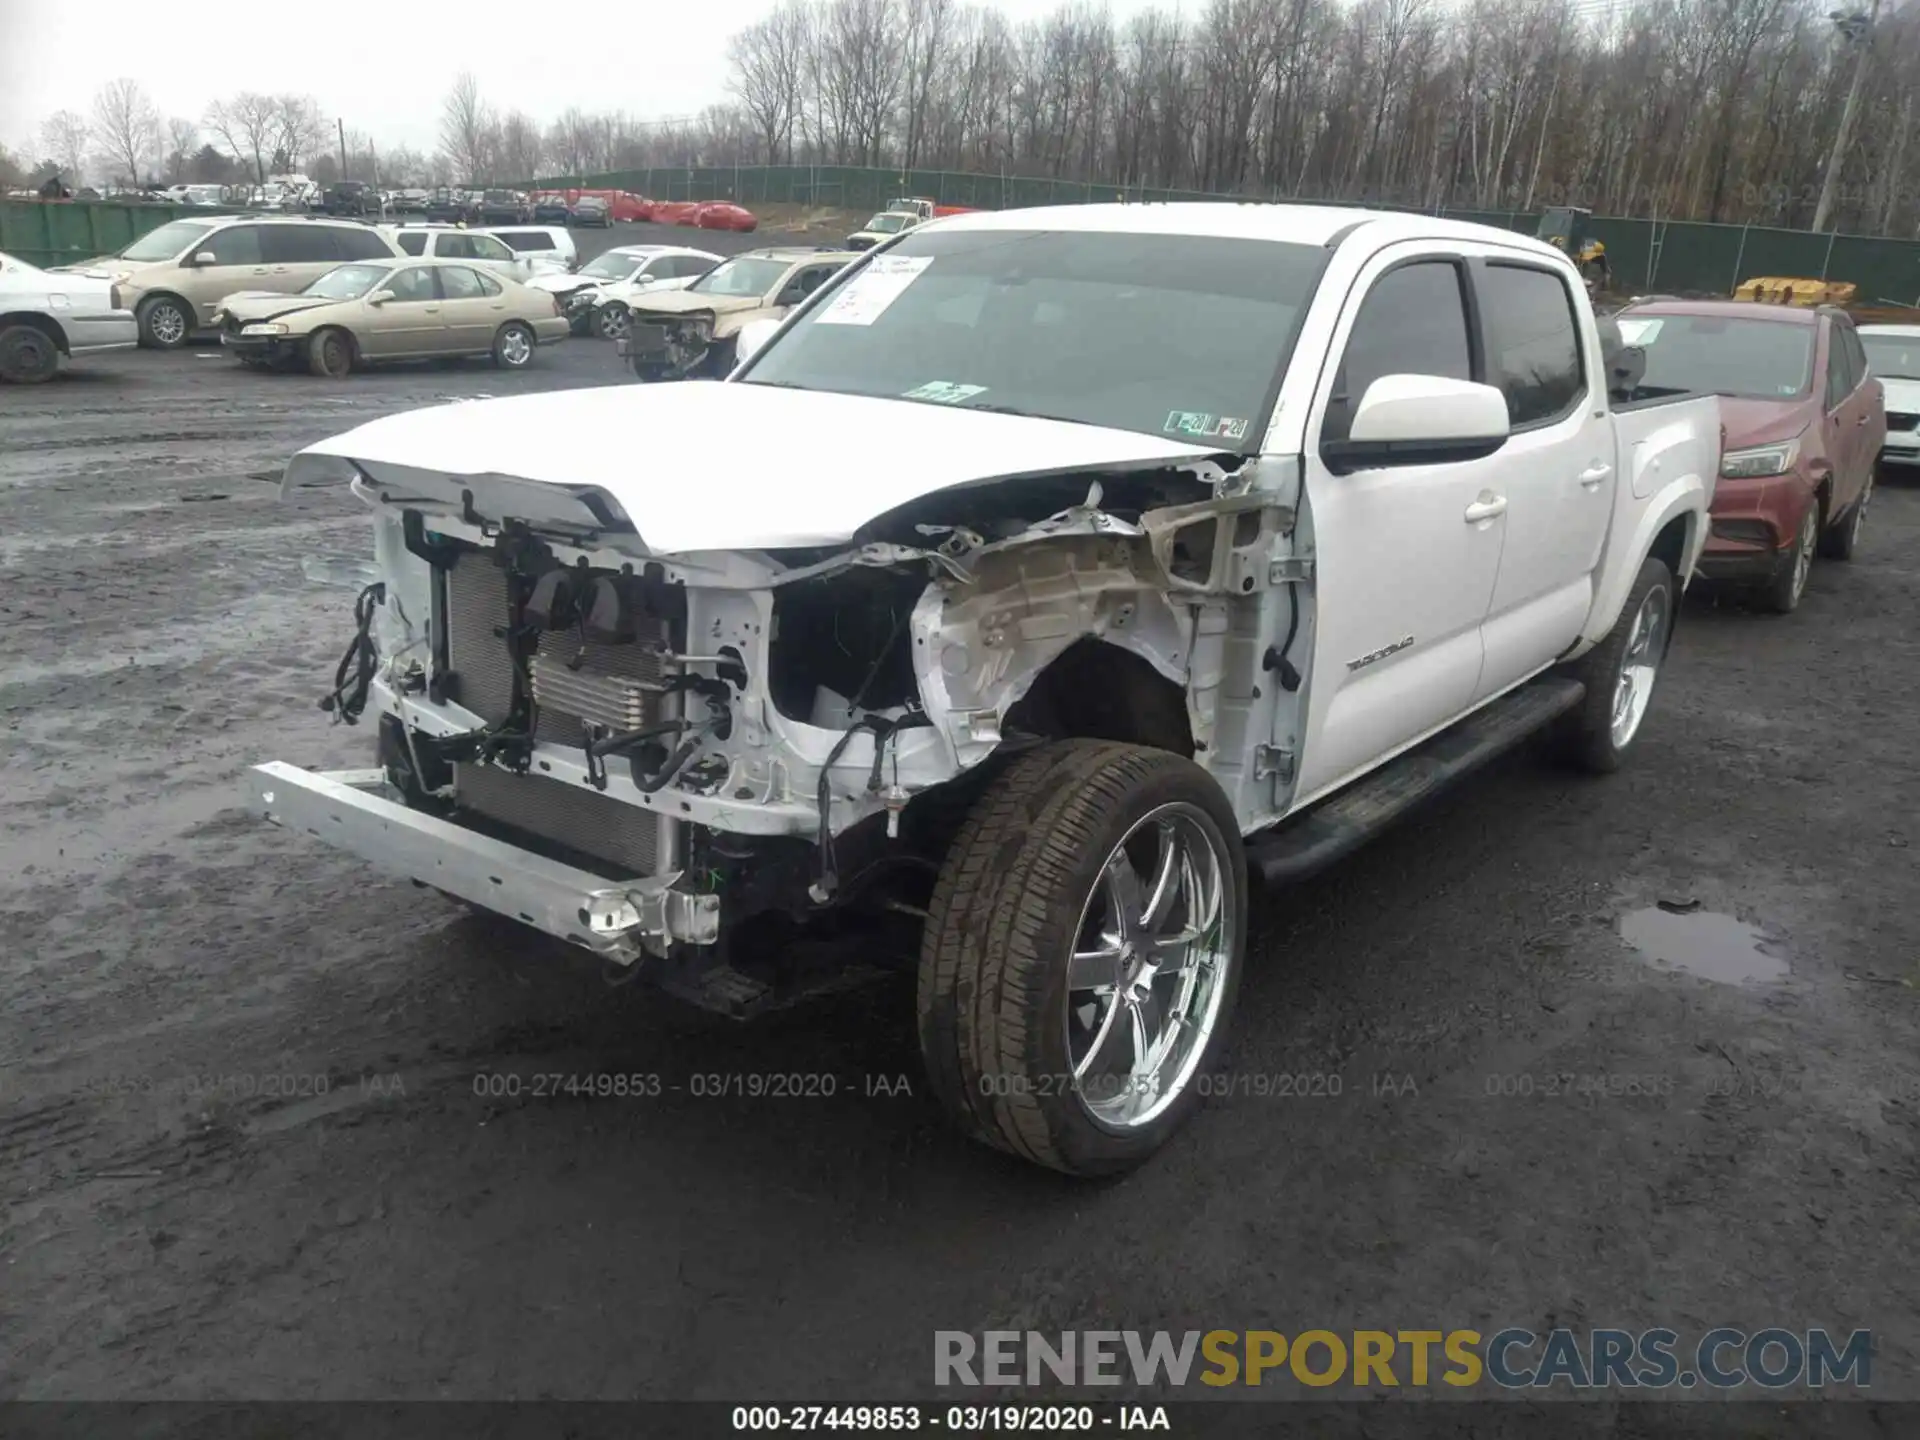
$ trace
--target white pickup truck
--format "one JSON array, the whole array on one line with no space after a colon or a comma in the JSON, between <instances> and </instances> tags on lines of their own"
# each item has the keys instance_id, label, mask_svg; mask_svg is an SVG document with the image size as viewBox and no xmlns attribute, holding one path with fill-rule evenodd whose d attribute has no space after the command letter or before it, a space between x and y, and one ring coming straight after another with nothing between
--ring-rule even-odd
<instances>
[{"instance_id":1,"label":"white pickup truck","mask_svg":"<svg viewBox=\"0 0 1920 1440\"><path fill-rule=\"evenodd\" d=\"M287 482L338 476L373 510L378 570L327 707L378 719L377 765L328 775L276 761L249 772L255 813L647 974L677 993L742 1014L871 965L917 965L920 1040L931 1085L967 1133L1069 1174L1111 1173L1149 1156L1199 1102L1219 1057L1247 952L1249 873L1279 882L1309 875L1484 758L1543 728L1581 766L1610 771L1636 741L1704 535L1721 443L1715 398L1637 393L1632 353L1608 341L1566 256L1517 234L1425 218L1308 206L1106 205L966 215L920 226L851 266L780 323L724 382L577 390L432 408L376 420L299 453ZM645 437L639 446L553 443L592 435Z\"/></svg>"}]
</instances>

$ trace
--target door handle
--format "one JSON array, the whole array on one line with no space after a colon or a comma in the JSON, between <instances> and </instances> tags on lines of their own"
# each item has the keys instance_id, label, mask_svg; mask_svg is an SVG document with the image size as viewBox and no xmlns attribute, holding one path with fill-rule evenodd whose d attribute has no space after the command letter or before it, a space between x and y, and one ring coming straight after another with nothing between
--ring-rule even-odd
<instances>
[{"instance_id":1,"label":"door handle","mask_svg":"<svg viewBox=\"0 0 1920 1440\"><path fill-rule=\"evenodd\" d=\"M273 273L280 274L286 274L288 267L281 265L273 267Z\"/></svg>"},{"instance_id":2,"label":"door handle","mask_svg":"<svg viewBox=\"0 0 1920 1440\"><path fill-rule=\"evenodd\" d=\"M439 314L440 306L436 304L423 307L423 313L430 314Z\"/></svg>"},{"instance_id":3,"label":"door handle","mask_svg":"<svg viewBox=\"0 0 1920 1440\"><path fill-rule=\"evenodd\" d=\"M1607 478L1612 472L1611 464L1599 463L1582 472L1578 478L1581 486L1588 489L1594 488Z\"/></svg>"},{"instance_id":4,"label":"door handle","mask_svg":"<svg viewBox=\"0 0 1920 1440\"><path fill-rule=\"evenodd\" d=\"M1483 491L1480 498L1466 508L1464 517L1465 523L1474 524L1493 519L1503 514L1507 507L1507 498Z\"/></svg>"},{"instance_id":5,"label":"door handle","mask_svg":"<svg viewBox=\"0 0 1920 1440\"><path fill-rule=\"evenodd\" d=\"M1870 416L1866 415L1861 415L1856 422L1860 427L1869 424Z\"/></svg>"},{"instance_id":6,"label":"door handle","mask_svg":"<svg viewBox=\"0 0 1920 1440\"><path fill-rule=\"evenodd\" d=\"M258 275L263 275L269 273L268 268L263 266L253 268L252 273Z\"/></svg>"}]
</instances>

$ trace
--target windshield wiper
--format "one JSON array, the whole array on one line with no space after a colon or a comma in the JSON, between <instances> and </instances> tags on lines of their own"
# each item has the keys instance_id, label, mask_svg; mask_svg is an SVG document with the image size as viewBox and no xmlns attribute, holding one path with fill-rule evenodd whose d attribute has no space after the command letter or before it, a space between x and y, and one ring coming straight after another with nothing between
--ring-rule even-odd
<instances>
[{"instance_id":1,"label":"windshield wiper","mask_svg":"<svg viewBox=\"0 0 1920 1440\"><path fill-rule=\"evenodd\" d=\"M1093 426L1097 428L1108 428L1091 421L1033 411L1014 406L998 403L961 401L951 407L1013 416ZM943 403L936 401L929 403Z\"/></svg>"}]
</instances>

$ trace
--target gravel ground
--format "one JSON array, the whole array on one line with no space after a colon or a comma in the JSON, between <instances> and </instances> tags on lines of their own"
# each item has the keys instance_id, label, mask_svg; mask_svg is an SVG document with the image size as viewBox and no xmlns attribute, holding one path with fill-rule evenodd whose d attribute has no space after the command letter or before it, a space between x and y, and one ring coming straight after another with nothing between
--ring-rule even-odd
<instances>
[{"instance_id":1,"label":"gravel ground","mask_svg":"<svg viewBox=\"0 0 1920 1440\"><path fill-rule=\"evenodd\" d=\"M1920 953L1915 768L1920 491L1883 485L1857 562L1818 566L1802 612L1781 620L1691 600L1640 751L1617 778L1577 782L1519 753L1303 891L1261 899L1227 1095L1139 1175L1097 1188L1065 1182L954 1139L930 1104L912 1045L910 994L883 987L738 1026L602 980L571 952L518 938L236 809L243 767L266 757L330 766L364 763L371 740L314 708L349 633L351 593L307 581L302 557L362 558L366 522L337 490L275 498L278 469L295 448L372 416L429 402L625 380L607 346L575 340L509 377L482 364L398 369L341 382L242 373L215 350L99 356L44 388L0 390L0 708L8 736L0 804L0 1394L21 1397L910 1398L931 1384L933 1329L1578 1327L1873 1327L1876 1394L1918 1398L1916 953ZM1715 960L1690 939L1656 965L1622 939L1621 923L1664 897L1757 926L1774 956ZM658 1074L654 1099L484 1098L489 1076ZM831 1075L831 1098L704 1098L699 1075ZM1268 1076L1320 1077L1288 1096Z\"/></svg>"}]
</instances>

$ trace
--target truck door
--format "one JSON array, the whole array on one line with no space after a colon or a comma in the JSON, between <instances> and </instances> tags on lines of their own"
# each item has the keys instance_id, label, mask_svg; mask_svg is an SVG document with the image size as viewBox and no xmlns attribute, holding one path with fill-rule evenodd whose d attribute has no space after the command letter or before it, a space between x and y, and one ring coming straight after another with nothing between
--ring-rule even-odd
<instances>
[{"instance_id":1,"label":"truck door","mask_svg":"<svg viewBox=\"0 0 1920 1440\"><path fill-rule=\"evenodd\" d=\"M1430 244L1393 245L1369 262L1350 293L1306 428L1305 485L1314 556L1315 635L1296 795L1299 804L1337 786L1471 708L1482 665L1482 629L1495 585L1504 529L1483 503L1488 483L1485 460L1425 464L1415 455L1405 463L1335 475L1319 456L1322 441L1344 438L1365 389L1382 375L1414 373L1471 381L1480 367L1469 338L1463 260Z\"/></svg>"},{"instance_id":2,"label":"truck door","mask_svg":"<svg viewBox=\"0 0 1920 1440\"><path fill-rule=\"evenodd\" d=\"M1597 568L1611 518L1619 463L1602 374L1584 339L1571 281L1554 268L1492 250L1469 266L1486 358L1486 381L1504 390L1512 434L1500 451L1482 463L1487 485L1505 499L1504 540L1498 575L1484 631L1485 661L1476 699L1489 699L1548 666L1577 640L1592 606Z\"/></svg>"}]
</instances>

